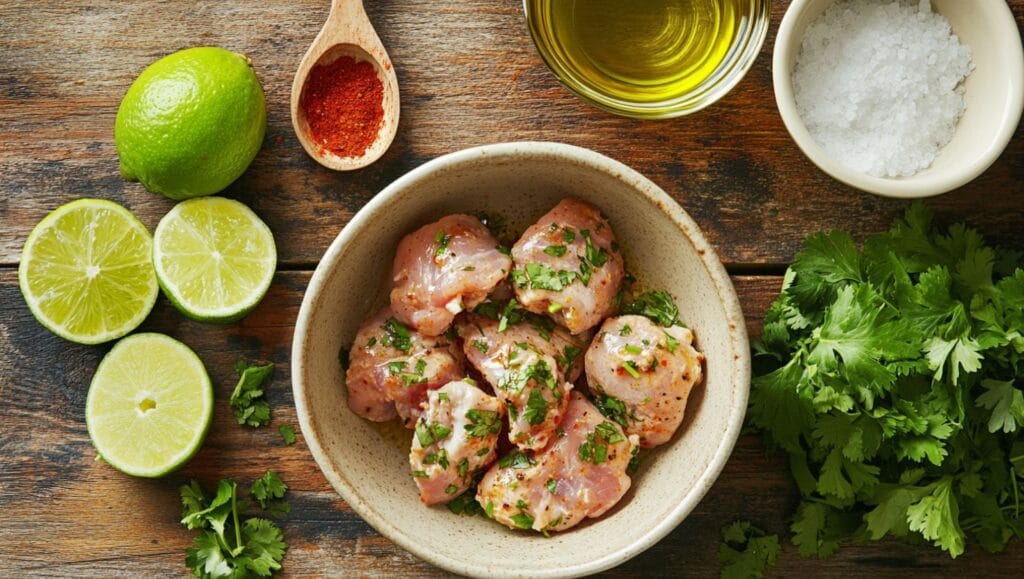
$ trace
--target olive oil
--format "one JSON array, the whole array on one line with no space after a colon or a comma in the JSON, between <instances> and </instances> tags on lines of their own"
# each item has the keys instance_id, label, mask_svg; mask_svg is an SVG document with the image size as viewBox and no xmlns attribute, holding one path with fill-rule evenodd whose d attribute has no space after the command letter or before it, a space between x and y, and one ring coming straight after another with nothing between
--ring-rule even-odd
<instances>
[{"instance_id":1,"label":"olive oil","mask_svg":"<svg viewBox=\"0 0 1024 579\"><path fill-rule=\"evenodd\" d=\"M586 98L637 103L656 103L672 101L694 91L723 73L737 43L744 41L744 32L751 28L751 20L766 17L768 0L526 0L530 30L545 60L562 81Z\"/></svg>"}]
</instances>

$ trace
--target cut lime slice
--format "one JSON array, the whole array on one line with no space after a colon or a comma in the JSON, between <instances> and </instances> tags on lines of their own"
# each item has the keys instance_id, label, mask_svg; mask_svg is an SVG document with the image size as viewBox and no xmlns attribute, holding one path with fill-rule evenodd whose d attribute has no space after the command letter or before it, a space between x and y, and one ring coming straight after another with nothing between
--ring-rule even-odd
<instances>
[{"instance_id":1,"label":"cut lime slice","mask_svg":"<svg viewBox=\"0 0 1024 579\"><path fill-rule=\"evenodd\" d=\"M195 353L185 345L165 335L153 333L142 333L125 338L116 344L100 363L92 380L86 402L85 417L90 437L98 453L107 463L126 474L142 477L158 477L170 473L190 460L201 446L211 422L213 409L213 389L204 365Z\"/></svg>"},{"instance_id":2,"label":"cut lime slice","mask_svg":"<svg viewBox=\"0 0 1024 579\"><path fill-rule=\"evenodd\" d=\"M238 320L255 308L270 286L276 265L276 249L271 231L257 215L240 202L220 197L206 197L178 203L158 224L154 237L153 261L159 283L170 300L183 314L198 321L228 323Z\"/></svg>"},{"instance_id":3,"label":"cut lime slice","mask_svg":"<svg viewBox=\"0 0 1024 579\"><path fill-rule=\"evenodd\" d=\"M122 337L133 330L146 318L156 301L158 288L151 261L152 239L147 229L127 209L113 202L99 199L81 199L59 207L37 224L25 243L19 268L19 285L30 310L40 323L59 336L77 343L96 344Z\"/></svg>"}]
</instances>

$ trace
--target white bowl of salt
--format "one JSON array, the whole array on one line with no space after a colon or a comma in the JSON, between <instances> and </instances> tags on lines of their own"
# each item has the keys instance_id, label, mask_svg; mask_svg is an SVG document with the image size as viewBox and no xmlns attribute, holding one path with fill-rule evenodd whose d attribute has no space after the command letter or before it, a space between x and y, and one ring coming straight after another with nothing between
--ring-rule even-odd
<instances>
[{"instance_id":1,"label":"white bowl of salt","mask_svg":"<svg viewBox=\"0 0 1024 579\"><path fill-rule=\"evenodd\" d=\"M888 197L913 198L932 196L954 190L979 176L997 159L1012 138L1024 108L1024 53L1014 16L1003 0L793 0L778 30L773 57L773 79L777 104L785 125L798 146L822 171L855 188Z\"/></svg>"}]
</instances>

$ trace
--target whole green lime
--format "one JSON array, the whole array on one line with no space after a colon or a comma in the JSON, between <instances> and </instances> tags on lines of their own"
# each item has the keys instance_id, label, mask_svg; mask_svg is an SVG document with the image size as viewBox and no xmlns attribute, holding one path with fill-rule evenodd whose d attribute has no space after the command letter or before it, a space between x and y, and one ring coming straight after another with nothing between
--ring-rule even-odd
<instances>
[{"instance_id":1,"label":"whole green lime","mask_svg":"<svg viewBox=\"0 0 1024 579\"><path fill-rule=\"evenodd\" d=\"M148 66L129 88L120 105L115 124L115 141L120 160L120 171L127 180L140 182L148 189L174 199L184 199L217 193L241 176L257 154L265 134L266 112L264 93L249 61L245 56L216 47L196 47L170 54Z\"/></svg>"}]
</instances>

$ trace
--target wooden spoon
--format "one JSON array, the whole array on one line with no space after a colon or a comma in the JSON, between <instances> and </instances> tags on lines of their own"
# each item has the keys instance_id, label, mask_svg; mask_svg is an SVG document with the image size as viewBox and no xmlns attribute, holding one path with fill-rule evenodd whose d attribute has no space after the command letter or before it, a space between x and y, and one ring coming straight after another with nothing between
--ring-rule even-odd
<instances>
[{"instance_id":1,"label":"wooden spoon","mask_svg":"<svg viewBox=\"0 0 1024 579\"><path fill-rule=\"evenodd\" d=\"M399 121L400 99L397 78L391 62L364 9L362 0L332 0L332 6L326 22L301 61L293 81L290 104L293 127L299 140L308 154L325 167L340 171L359 169L372 163L382 156L394 139ZM344 56L372 63L383 86L383 120L376 139L360 157L340 157L324 148L310 137L310 128L304 111L300 105L300 97L310 72L317 65L327 65Z\"/></svg>"}]
</instances>

